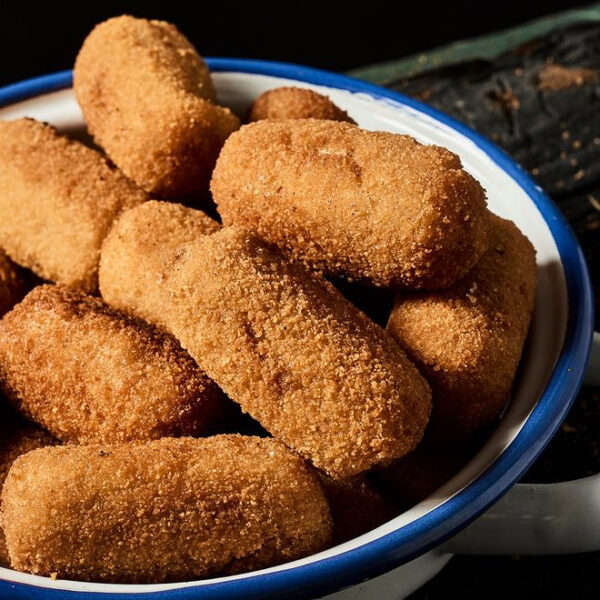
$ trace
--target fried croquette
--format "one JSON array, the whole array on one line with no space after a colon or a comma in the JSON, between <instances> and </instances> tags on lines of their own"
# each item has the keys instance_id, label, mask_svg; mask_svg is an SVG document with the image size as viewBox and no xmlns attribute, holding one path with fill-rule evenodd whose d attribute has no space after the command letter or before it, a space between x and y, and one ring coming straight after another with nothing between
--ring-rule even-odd
<instances>
[{"instance_id":1,"label":"fried croquette","mask_svg":"<svg viewBox=\"0 0 600 600\"><path fill-rule=\"evenodd\" d=\"M362 130L348 123L311 120L261 121L246 125L228 139L220 155L212 177L211 190L224 224L245 226L267 241L276 244L285 254L329 275L342 276L383 287L438 288L448 286L468 272L487 248L487 218L485 194L479 183L463 169L459 157L442 147L422 145L409 136Z\"/></svg>"},{"instance_id":2,"label":"fried croquette","mask_svg":"<svg viewBox=\"0 0 600 600\"><path fill-rule=\"evenodd\" d=\"M46 432L32 424L15 416L3 406L0 410L0 491L12 464L17 457L38 448L58 444L56 440ZM6 566L10 564L9 558L2 527L0 527L0 566Z\"/></svg>"},{"instance_id":3,"label":"fried croquette","mask_svg":"<svg viewBox=\"0 0 600 600\"><path fill-rule=\"evenodd\" d=\"M10 470L1 499L7 543L13 568L32 573L86 581L138 583L177 581L248 571L300 558L325 548L331 537L331 516L317 476L299 459L274 439L224 435L201 439L167 438L143 444L125 444L110 446L68 446L38 450L18 459Z\"/></svg>"},{"instance_id":4,"label":"fried croquette","mask_svg":"<svg viewBox=\"0 0 600 600\"><path fill-rule=\"evenodd\" d=\"M107 162L102 155L78 142L58 134L54 127L29 119L20 120L0 122L0 244L15 263L31 269L42 278L91 291L97 288L97 271L101 244L117 215L122 211L144 202L147 195Z\"/></svg>"},{"instance_id":5,"label":"fried croquette","mask_svg":"<svg viewBox=\"0 0 600 600\"><path fill-rule=\"evenodd\" d=\"M267 119L281 120L286 119L305 119L309 118L350 122L354 123L347 113L334 104L329 97L318 93L310 89L294 87L281 87L261 93L254 101L248 113L248 121L255 121Z\"/></svg>"},{"instance_id":6,"label":"fried croquette","mask_svg":"<svg viewBox=\"0 0 600 600\"><path fill-rule=\"evenodd\" d=\"M201 211L188 208L176 203L150 201L122 214L105 240L102 249L99 273L100 289L103 299L114 307L139 316L149 322L161 325L162 302L152 290L164 285L165 260L179 247L201 236L216 232L221 226Z\"/></svg>"},{"instance_id":7,"label":"fried croquette","mask_svg":"<svg viewBox=\"0 0 600 600\"><path fill-rule=\"evenodd\" d=\"M272 434L335 479L349 478L379 463L388 463L412 450L421 438L430 413L430 391L427 383L391 337L346 300L332 285L298 265L285 261L277 251L243 228L231 227L201 238L176 251L173 263L166 273L165 289L160 291L166 326L224 392Z\"/></svg>"},{"instance_id":8,"label":"fried croquette","mask_svg":"<svg viewBox=\"0 0 600 600\"><path fill-rule=\"evenodd\" d=\"M534 307L536 280L536 254L532 245L513 223L490 214L490 247L473 270L459 282L447 290L428 293L398 294L387 329L398 341L429 381L433 395L433 409L431 423L434 437L451 441L466 439L486 427L498 417L508 398L527 334Z\"/></svg>"},{"instance_id":9,"label":"fried croquette","mask_svg":"<svg viewBox=\"0 0 600 600\"><path fill-rule=\"evenodd\" d=\"M462 445L450 448L444 445L440 446L427 432L424 439L414 451L385 468L377 471L371 475L381 489L395 501L402 510L406 510L427 498L459 472L476 453L476 448L468 445Z\"/></svg>"},{"instance_id":10,"label":"fried croquette","mask_svg":"<svg viewBox=\"0 0 600 600\"><path fill-rule=\"evenodd\" d=\"M143 322L120 313L96 298L63 286L43 285L33 289L22 302L0 320L0 386L17 410L44 427L61 441L80 443L114 443L123 441L155 439L164 436L196 435L206 432L212 425L212 417L217 410L221 390L206 377L173 337Z\"/></svg>"},{"instance_id":11,"label":"fried croquette","mask_svg":"<svg viewBox=\"0 0 600 600\"><path fill-rule=\"evenodd\" d=\"M7 256L4 251L0 249L0 317L10 310L12 307L22 299L26 292L26 285L18 266L13 263Z\"/></svg>"},{"instance_id":12,"label":"fried croquette","mask_svg":"<svg viewBox=\"0 0 600 600\"><path fill-rule=\"evenodd\" d=\"M379 493L361 476L354 481L335 481L324 475L321 475L321 482L330 507L333 524L333 544L336 545L355 538L383 524L398 514L396 506L388 499Z\"/></svg>"},{"instance_id":13,"label":"fried croquette","mask_svg":"<svg viewBox=\"0 0 600 600\"><path fill-rule=\"evenodd\" d=\"M228 109L215 104L215 92L207 66L187 39L172 25L166 22L122 16L110 19L96 26L84 42L76 61L74 71L74 90L88 128L95 140L126 175L150 193L169 199L195 196L206 191L212 170L221 147L230 133L239 127L239 119Z\"/></svg>"}]
</instances>

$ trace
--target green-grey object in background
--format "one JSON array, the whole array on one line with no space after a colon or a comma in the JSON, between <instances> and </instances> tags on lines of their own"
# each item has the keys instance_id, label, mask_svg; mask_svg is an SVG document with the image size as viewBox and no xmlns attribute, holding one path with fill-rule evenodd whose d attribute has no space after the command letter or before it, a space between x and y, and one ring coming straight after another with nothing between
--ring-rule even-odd
<instances>
[{"instance_id":1,"label":"green-grey object in background","mask_svg":"<svg viewBox=\"0 0 600 600\"><path fill-rule=\"evenodd\" d=\"M559 13L541 18L513 28L471 39L457 42L398 60L380 63L352 70L348 74L358 78L382 85L388 84L395 80L412 76L430 69L476 59L493 59L505 51L542 36L571 25L595 22L600 22L600 2L587 7Z\"/></svg>"}]
</instances>

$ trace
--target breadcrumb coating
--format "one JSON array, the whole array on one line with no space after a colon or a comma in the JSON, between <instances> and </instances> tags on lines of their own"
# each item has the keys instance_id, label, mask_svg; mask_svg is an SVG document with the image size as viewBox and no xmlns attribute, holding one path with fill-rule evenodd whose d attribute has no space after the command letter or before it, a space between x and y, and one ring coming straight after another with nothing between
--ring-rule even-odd
<instances>
[{"instance_id":1,"label":"breadcrumb coating","mask_svg":"<svg viewBox=\"0 0 600 600\"><path fill-rule=\"evenodd\" d=\"M175 250L186 243L219 230L221 225L201 211L188 208L176 203L150 201L122 214L105 240L102 248L99 275L100 289L103 299L114 307L139 316L149 322L160 325L163 309L161 294L153 291L164 286L166 263L172 256Z\"/></svg>"},{"instance_id":2,"label":"breadcrumb coating","mask_svg":"<svg viewBox=\"0 0 600 600\"><path fill-rule=\"evenodd\" d=\"M490 213L490 247L477 265L466 277L449 289L439 292L398 295L387 329L398 341L429 381L433 391L432 436L451 441L465 439L480 431L498 417L509 396L533 312L537 274L535 248L514 224Z\"/></svg>"},{"instance_id":3,"label":"breadcrumb coating","mask_svg":"<svg viewBox=\"0 0 600 600\"><path fill-rule=\"evenodd\" d=\"M275 440L229 435L202 439L166 438L144 444L42 448L15 461L5 484L2 499L6 538L13 568L34 574L86 581L134 583L178 581L248 571L300 558L325 548L331 537L331 517L318 477L296 456Z\"/></svg>"},{"instance_id":4,"label":"breadcrumb coating","mask_svg":"<svg viewBox=\"0 0 600 600\"><path fill-rule=\"evenodd\" d=\"M16 408L62 441L81 443L108 443L204 433L212 424L212 417L218 409L220 390L202 372L174 338L141 321L123 315L96 298L63 286L42 285L30 292L22 302L0 320L0 386Z\"/></svg>"},{"instance_id":5,"label":"breadcrumb coating","mask_svg":"<svg viewBox=\"0 0 600 600\"><path fill-rule=\"evenodd\" d=\"M476 180L463 169L459 157L442 147L422 145L409 136L362 130L348 123L307 119L278 121L265 120L247 125L231 136L223 148L212 176L211 190L224 224L245 226L266 240L277 245L285 254L329 275L340 275L379 286L422 288L446 287L468 272L487 248L486 201L484 191Z\"/></svg>"},{"instance_id":6,"label":"breadcrumb coating","mask_svg":"<svg viewBox=\"0 0 600 600\"><path fill-rule=\"evenodd\" d=\"M255 121L267 119L281 120L286 119L305 119L309 118L351 122L355 122L347 113L341 109L328 97L306 88L290 87L281 87L264 92L257 97L249 110L248 121Z\"/></svg>"},{"instance_id":7,"label":"breadcrumb coating","mask_svg":"<svg viewBox=\"0 0 600 600\"><path fill-rule=\"evenodd\" d=\"M0 490L1 490L13 462L21 455L38 448L58 444L56 440L45 431L13 415L3 406L0 410ZM10 561L2 527L0 527L0 566L8 566Z\"/></svg>"},{"instance_id":8,"label":"breadcrumb coating","mask_svg":"<svg viewBox=\"0 0 600 600\"><path fill-rule=\"evenodd\" d=\"M0 121L0 244L13 261L32 270L41 277L93 292L97 286L97 272L101 243L120 212L144 202L147 198L146 194L110 165L102 155L78 142L58 134L54 127L30 119L21 119L14 121Z\"/></svg>"},{"instance_id":9,"label":"breadcrumb coating","mask_svg":"<svg viewBox=\"0 0 600 600\"><path fill-rule=\"evenodd\" d=\"M399 513L394 504L388 499L373 489L363 477L359 477L355 480L347 481L335 481L322 474L321 480L330 508L333 524L333 545L337 545L357 537L372 530L390 520Z\"/></svg>"},{"instance_id":10,"label":"breadcrumb coating","mask_svg":"<svg viewBox=\"0 0 600 600\"><path fill-rule=\"evenodd\" d=\"M272 434L335 479L349 478L377 464L390 462L412 450L421 438L430 413L430 391L427 383L390 336L342 297L332 285L298 265L283 260L279 253L242 228L231 227L199 239L179 250L166 276L166 288L170 294L163 304L168 328L223 391Z\"/></svg>"},{"instance_id":11,"label":"breadcrumb coating","mask_svg":"<svg viewBox=\"0 0 600 600\"><path fill-rule=\"evenodd\" d=\"M76 60L74 71L74 90L90 133L125 174L150 193L169 199L194 196L207 190L211 172L221 147L228 135L239 127L239 119L228 109L215 104L215 92L207 66L187 39L171 23L122 16L110 19L96 26L86 39Z\"/></svg>"},{"instance_id":12,"label":"breadcrumb coating","mask_svg":"<svg viewBox=\"0 0 600 600\"><path fill-rule=\"evenodd\" d=\"M21 300L25 294L26 290L26 285L18 266L13 263L7 256L4 251L0 248L0 317L10 310L13 306Z\"/></svg>"}]
</instances>

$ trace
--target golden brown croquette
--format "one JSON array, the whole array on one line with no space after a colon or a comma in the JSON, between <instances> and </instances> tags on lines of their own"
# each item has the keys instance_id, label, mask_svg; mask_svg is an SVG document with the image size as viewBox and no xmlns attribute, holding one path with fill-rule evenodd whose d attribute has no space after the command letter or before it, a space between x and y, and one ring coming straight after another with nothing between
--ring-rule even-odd
<instances>
[{"instance_id":1,"label":"golden brown croquette","mask_svg":"<svg viewBox=\"0 0 600 600\"><path fill-rule=\"evenodd\" d=\"M220 148L230 133L239 127L239 119L228 109L215 104L215 93L207 66L187 39L172 25L166 22L122 16L110 19L96 26L84 42L76 61L74 71L74 90L88 128L95 140L126 175L150 193L169 199L194 196L205 191Z\"/></svg>"},{"instance_id":2,"label":"golden brown croquette","mask_svg":"<svg viewBox=\"0 0 600 600\"><path fill-rule=\"evenodd\" d=\"M100 289L103 299L114 307L139 316L147 321L161 325L162 301L154 290L164 285L165 260L172 255L177 248L199 237L217 231L221 226L201 211L188 208L176 203L150 201L122 214L105 240L102 249L99 273Z\"/></svg>"},{"instance_id":3,"label":"golden brown croquette","mask_svg":"<svg viewBox=\"0 0 600 600\"><path fill-rule=\"evenodd\" d=\"M117 215L122 211L144 202L147 198L146 194L110 165L102 155L78 142L58 134L54 127L29 119L21 119L14 121L0 121L0 244L13 261L32 270L41 277L93 292L97 286L97 271L101 244Z\"/></svg>"},{"instance_id":4,"label":"golden brown croquette","mask_svg":"<svg viewBox=\"0 0 600 600\"><path fill-rule=\"evenodd\" d=\"M399 294L389 321L388 330L416 363L431 385L433 394L432 435L438 439L459 440L469 437L487 426L498 417L508 398L533 313L537 272L534 247L514 224L490 213L490 247L473 270L459 282L447 290L429 293Z\"/></svg>"},{"instance_id":5,"label":"golden brown croquette","mask_svg":"<svg viewBox=\"0 0 600 600\"><path fill-rule=\"evenodd\" d=\"M430 391L427 383L389 335L341 296L332 285L298 265L283 260L279 253L243 228L231 227L201 238L177 251L172 266L167 269L163 307L166 326L230 398L236 402L272 434L335 479L349 478L379 463L388 463L412 450L421 438L430 413Z\"/></svg>"},{"instance_id":6,"label":"golden brown croquette","mask_svg":"<svg viewBox=\"0 0 600 600\"><path fill-rule=\"evenodd\" d=\"M409 136L362 130L349 123L309 120L261 121L247 125L229 138L220 155L212 177L211 190L224 224L245 226L267 241L276 244L285 254L329 275L340 275L380 286L420 288L439 288L448 286L469 271L487 248L487 217L485 195L479 183L463 169L459 157L442 147L422 145Z\"/></svg>"},{"instance_id":7,"label":"golden brown croquette","mask_svg":"<svg viewBox=\"0 0 600 600\"><path fill-rule=\"evenodd\" d=\"M10 310L12 307L22 299L26 292L26 285L20 269L7 256L4 251L0 249L0 317Z\"/></svg>"},{"instance_id":8,"label":"golden brown croquette","mask_svg":"<svg viewBox=\"0 0 600 600\"><path fill-rule=\"evenodd\" d=\"M57 440L40 428L16 416L9 409L2 406L0 410L0 490L1 490L12 463L21 455L38 448L58 444ZM2 528L0 525L0 566L8 566L10 562Z\"/></svg>"},{"instance_id":9,"label":"golden brown croquette","mask_svg":"<svg viewBox=\"0 0 600 600\"><path fill-rule=\"evenodd\" d=\"M373 473L372 477L381 489L398 504L399 508L403 511L426 499L458 473L476 453L478 448L473 445L454 445L449 448L447 444L439 445L427 432L424 439L414 451L390 465Z\"/></svg>"},{"instance_id":10,"label":"golden brown croquette","mask_svg":"<svg viewBox=\"0 0 600 600\"><path fill-rule=\"evenodd\" d=\"M118 312L96 298L63 286L43 285L33 289L22 302L0 320L0 387L18 410L64 442L107 443L203 433L212 425L212 418L218 407L220 391L202 372L174 338L141 321Z\"/></svg>"},{"instance_id":11,"label":"golden brown croquette","mask_svg":"<svg viewBox=\"0 0 600 600\"><path fill-rule=\"evenodd\" d=\"M200 439L168 438L142 444L125 444L110 446L67 446L37 450L15 461L5 484L2 499L6 538L13 568L45 576L56 573L59 578L101 582L144 583L187 580L246 571L293 560L323 549L331 538L331 521L328 506L317 476L276 440L230 435Z\"/></svg>"},{"instance_id":12,"label":"golden brown croquette","mask_svg":"<svg viewBox=\"0 0 600 600\"><path fill-rule=\"evenodd\" d=\"M255 121L267 119L281 120L286 119L305 119L309 118L350 122L354 123L347 113L334 104L329 97L318 93L310 89L294 87L280 87L263 92L254 101L248 113L248 121Z\"/></svg>"},{"instance_id":13,"label":"golden brown croquette","mask_svg":"<svg viewBox=\"0 0 600 600\"><path fill-rule=\"evenodd\" d=\"M350 481L335 481L322 474L321 480L330 508L333 524L333 544L337 545L355 538L376 528L396 516L399 512L393 502L378 492L362 476Z\"/></svg>"}]
</instances>

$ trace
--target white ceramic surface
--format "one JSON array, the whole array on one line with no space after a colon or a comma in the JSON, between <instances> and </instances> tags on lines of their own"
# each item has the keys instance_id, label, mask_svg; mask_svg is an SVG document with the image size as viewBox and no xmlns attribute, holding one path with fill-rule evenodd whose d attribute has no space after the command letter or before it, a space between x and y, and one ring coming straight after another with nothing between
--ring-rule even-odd
<instances>
[{"instance_id":1,"label":"white ceramic surface","mask_svg":"<svg viewBox=\"0 0 600 600\"><path fill-rule=\"evenodd\" d=\"M383 526L356 539L317 555L267 570L276 571L341 553L409 523L447 500L489 467L515 437L543 391L561 348L567 320L567 298L564 274L556 245L546 223L527 194L471 140L426 115L384 100L375 100L368 95L310 85L268 76L233 72L213 74L221 101L241 113L260 92L286 84L310 87L327 94L364 128L411 134L424 143L436 143L447 147L459 154L465 167L480 181L487 191L489 205L492 211L515 222L533 243L537 251L539 278L536 307L530 335L523 359L523 367L510 404L500 425L478 455L457 475L429 498ZM438 571L451 558L449 554L437 550L424 555L392 572L370 582L330 596L334 600L366 598L393 599L403 598ZM0 109L0 119L11 119L23 116L29 116L55 124L59 129L81 135L82 117L70 89L47 94ZM190 582L141 586L56 581L0 568L0 577L41 586L69 590L130 593L174 589L198 584ZM233 579L242 579L249 575L237 575Z\"/></svg>"}]
</instances>

